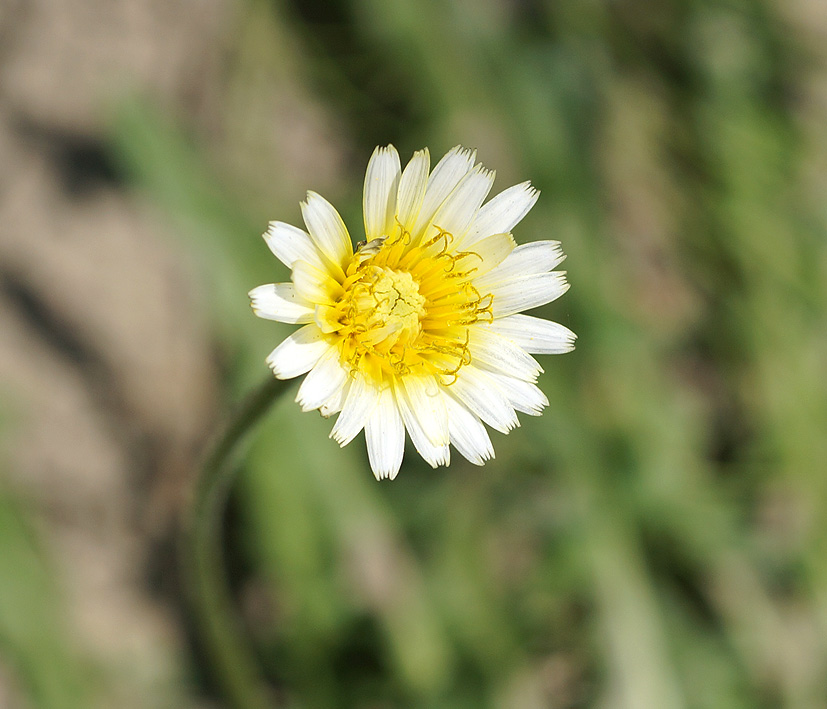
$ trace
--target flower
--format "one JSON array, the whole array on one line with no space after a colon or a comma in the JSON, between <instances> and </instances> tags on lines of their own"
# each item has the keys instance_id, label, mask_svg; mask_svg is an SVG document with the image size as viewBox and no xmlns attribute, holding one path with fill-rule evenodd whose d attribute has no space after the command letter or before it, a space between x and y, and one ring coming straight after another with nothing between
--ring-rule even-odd
<instances>
[{"instance_id":1,"label":"flower","mask_svg":"<svg viewBox=\"0 0 827 709\"><path fill-rule=\"evenodd\" d=\"M538 416L549 401L535 383L542 369L531 355L570 352L576 336L563 325L519 313L555 300L569 288L563 272L552 271L565 258L558 241L540 241L517 246L510 232L535 203L539 194L527 181L505 190L482 206L494 180L494 173L475 163L476 153L456 146L429 172L429 150L417 151L403 171L394 146L375 149L367 168L363 198L365 237L354 250L348 231L334 206L312 191L301 205L307 232L282 222L271 222L264 237L273 254L292 270L291 283L265 284L249 292L253 308L258 317L302 325L266 358L276 377L285 379L307 374L295 398L305 412L318 409L324 417L339 413L330 435L343 447L364 428L370 464L376 478L395 478L401 466L406 429L415 448L432 467L449 464L449 443L473 464L481 465L495 455L485 424L505 434L519 424L516 411Z\"/></svg>"}]
</instances>

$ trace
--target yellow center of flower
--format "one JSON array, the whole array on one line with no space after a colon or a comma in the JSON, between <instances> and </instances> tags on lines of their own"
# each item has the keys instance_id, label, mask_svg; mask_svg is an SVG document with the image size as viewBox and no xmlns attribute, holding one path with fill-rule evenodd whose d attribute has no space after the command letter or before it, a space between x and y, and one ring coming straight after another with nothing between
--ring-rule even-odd
<instances>
[{"instance_id":1,"label":"yellow center of flower","mask_svg":"<svg viewBox=\"0 0 827 709\"><path fill-rule=\"evenodd\" d=\"M348 364L353 372L360 371L378 382L390 377L412 374L442 375L444 384L451 384L462 366L470 362L468 326L483 318L492 319L491 294L483 295L473 286L475 252L451 252L452 235L443 231L424 243L413 246L407 233L397 227L393 236L375 240L357 250L347 267L342 285L344 293L332 307L317 310L317 321L323 330L338 341L342 361Z\"/></svg>"},{"instance_id":2,"label":"yellow center of flower","mask_svg":"<svg viewBox=\"0 0 827 709\"><path fill-rule=\"evenodd\" d=\"M390 351L398 343L411 344L420 333L420 318L426 314L425 299L419 292L419 283L408 273L366 263L359 277L347 291L342 301L348 305L345 320L352 330L353 338L362 348L371 348L375 351Z\"/></svg>"}]
</instances>

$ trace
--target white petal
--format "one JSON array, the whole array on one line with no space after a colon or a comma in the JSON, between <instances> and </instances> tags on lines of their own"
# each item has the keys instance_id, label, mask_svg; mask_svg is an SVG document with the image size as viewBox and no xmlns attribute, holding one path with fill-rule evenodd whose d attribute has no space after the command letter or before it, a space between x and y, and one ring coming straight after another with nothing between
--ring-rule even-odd
<instances>
[{"instance_id":1,"label":"white petal","mask_svg":"<svg viewBox=\"0 0 827 709\"><path fill-rule=\"evenodd\" d=\"M568 290L569 286L565 279L565 272L554 272L535 275L519 279L500 285L481 290L482 294L487 290L494 295L492 309L494 318L500 318L543 305L556 299Z\"/></svg>"},{"instance_id":2,"label":"white petal","mask_svg":"<svg viewBox=\"0 0 827 709\"><path fill-rule=\"evenodd\" d=\"M320 414L326 418L341 411L349 393L352 381L352 377L347 377L344 385L335 391L319 408Z\"/></svg>"},{"instance_id":3,"label":"white petal","mask_svg":"<svg viewBox=\"0 0 827 709\"><path fill-rule=\"evenodd\" d=\"M420 212L428 180L428 173L430 162L429 152L427 148L415 153L403 171L398 188L397 204L396 211L400 224L409 231L413 230L414 223Z\"/></svg>"},{"instance_id":4,"label":"white petal","mask_svg":"<svg viewBox=\"0 0 827 709\"><path fill-rule=\"evenodd\" d=\"M434 468L440 465L448 465L450 461L448 419L444 401L444 396L434 378L427 382L413 376L398 380L395 393L397 402L404 424L415 447L422 457Z\"/></svg>"},{"instance_id":5,"label":"white petal","mask_svg":"<svg viewBox=\"0 0 827 709\"><path fill-rule=\"evenodd\" d=\"M467 232L468 227L491 188L493 184L495 173L486 169L479 165L463 179L435 213L432 222L435 226L452 234L457 240Z\"/></svg>"},{"instance_id":6,"label":"white petal","mask_svg":"<svg viewBox=\"0 0 827 709\"><path fill-rule=\"evenodd\" d=\"M566 258L558 241L539 241L519 245L511 253L498 267L483 277L475 281L474 285L480 289L486 289L495 284L511 281L513 279L548 272L561 263Z\"/></svg>"},{"instance_id":7,"label":"white petal","mask_svg":"<svg viewBox=\"0 0 827 709\"><path fill-rule=\"evenodd\" d=\"M292 283L281 283L277 284L266 284L253 289L249 293L253 310L257 316L264 318L292 324L313 322L314 316L314 309L312 304L300 297Z\"/></svg>"},{"instance_id":8,"label":"white petal","mask_svg":"<svg viewBox=\"0 0 827 709\"><path fill-rule=\"evenodd\" d=\"M448 443L437 446L432 444L424 432L418 420L411 410L406 405L400 405L400 412L406 429L417 451L424 460L433 468L443 465L447 466L450 462L450 451Z\"/></svg>"},{"instance_id":9,"label":"white petal","mask_svg":"<svg viewBox=\"0 0 827 709\"><path fill-rule=\"evenodd\" d=\"M351 240L348 232L340 216L334 207L326 200L315 192L309 191L306 201L301 203L302 214L310 235L318 249L333 263L341 267L344 266L353 253Z\"/></svg>"},{"instance_id":10,"label":"white petal","mask_svg":"<svg viewBox=\"0 0 827 709\"><path fill-rule=\"evenodd\" d=\"M394 479L398 473L401 466L404 450L404 426L396 404L392 389L389 387L382 390L379 394L378 400L366 423L365 430L365 435L370 465L377 479L387 478Z\"/></svg>"},{"instance_id":11,"label":"white petal","mask_svg":"<svg viewBox=\"0 0 827 709\"><path fill-rule=\"evenodd\" d=\"M418 237L421 231L430 223L431 219L436 211L459 183L473 168L476 157L476 152L456 146L443 157L433 170L428 181L421 209L412 232L414 238Z\"/></svg>"},{"instance_id":12,"label":"white petal","mask_svg":"<svg viewBox=\"0 0 827 709\"><path fill-rule=\"evenodd\" d=\"M291 277L297 292L302 299L315 305L332 305L344 292L341 285L335 280L330 275L326 270L320 269L304 261L294 261Z\"/></svg>"},{"instance_id":13,"label":"white petal","mask_svg":"<svg viewBox=\"0 0 827 709\"><path fill-rule=\"evenodd\" d=\"M401 171L399 155L393 145L384 148L377 147L371 157L366 172L363 197L363 206L366 240L370 241L381 236L388 236L393 225L396 212L396 200Z\"/></svg>"},{"instance_id":14,"label":"white petal","mask_svg":"<svg viewBox=\"0 0 827 709\"><path fill-rule=\"evenodd\" d=\"M323 334L315 324L309 324L294 332L272 351L266 360L278 379L289 379L308 372L327 351L330 347Z\"/></svg>"},{"instance_id":15,"label":"white petal","mask_svg":"<svg viewBox=\"0 0 827 709\"><path fill-rule=\"evenodd\" d=\"M323 268L323 261L316 247L308 234L297 227L281 222L274 221L269 223L268 230L263 236L272 253L285 265L292 268L294 262L299 259L312 264L319 268Z\"/></svg>"},{"instance_id":16,"label":"white petal","mask_svg":"<svg viewBox=\"0 0 827 709\"><path fill-rule=\"evenodd\" d=\"M462 263L462 271L471 268L475 269L473 275L475 279L480 277L496 267L513 251L516 245L511 234L505 233L490 236L480 240L468 247L469 251L477 256L466 256L467 262Z\"/></svg>"},{"instance_id":17,"label":"white petal","mask_svg":"<svg viewBox=\"0 0 827 709\"><path fill-rule=\"evenodd\" d=\"M319 408L326 402L338 391L342 389L347 381L349 369L343 366L340 360L339 350L334 347L330 347L309 372L302 383L297 393L296 400L305 412Z\"/></svg>"},{"instance_id":18,"label":"white petal","mask_svg":"<svg viewBox=\"0 0 827 709\"><path fill-rule=\"evenodd\" d=\"M346 398L340 414L329 436L342 446L346 445L363 429L377 402L379 392L375 387L371 386L364 376L357 374L351 381L350 390Z\"/></svg>"},{"instance_id":19,"label":"white petal","mask_svg":"<svg viewBox=\"0 0 827 709\"><path fill-rule=\"evenodd\" d=\"M498 373L490 373L513 407L518 411L531 415L537 416L541 415L542 411L549 403L544 393L533 383Z\"/></svg>"},{"instance_id":20,"label":"white petal","mask_svg":"<svg viewBox=\"0 0 827 709\"><path fill-rule=\"evenodd\" d=\"M472 360L476 365L489 371L498 372L521 379L534 382L543 370L533 357L509 339L495 332L484 326L474 325L468 329L469 335L469 346Z\"/></svg>"},{"instance_id":21,"label":"white petal","mask_svg":"<svg viewBox=\"0 0 827 709\"><path fill-rule=\"evenodd\" d=\"M527 315L516 314L507 317L494 320L488 327L510 339L529 353L540 354L560 354L573 350L575 341L577 336L569 329L558 323Z\"/></svg>"},{"instance_id":22,"label":"white petal","mask_svg":"<svg viewBox=\"0 0 827 709\"><path fill-rule=\"evenodd\" d=\"M449 388L449 392L453 395L473 413L483 421L496 430L505 433L518 426L519 422L513 408L491 375L472 365L462 367L455 382Z\"/></svg>"},{"instance_id":23,"label":"white petal","mask_svg":"<svg viewBox=\"0 0 827 709\"><path fill-rule=\"evenodd\" d=\"M398 393L402 395L407 405L418 420L423 431L434 446L446 445L449 441L447 414L440 386L437 382L435 377L418 377L410 376L402 378Z\"/></svg>"},{"instance_id":24,"label":"white petal","mask_svg":"<svg viewBox=\"0 0 827 709\"><path fill-rule=\"evenodd\" d=\"M528 181L509 188L498 194L481 208L474 219L468 233L468 243L472 243L477 240L492 234L510 232L524 217L536 202L540 192L532 187Z\"/></svg>"},{"instance_id":25,"label":"white petal","mask_svg":"<svg viewBox=\"0 0 827 709\"><path fill-rule=\"evenodd\" d=\"M477 465L483 465L485 461L494 458L494 450L487 431L479 419L462 404L451 396L446 396L446 407L448 412L451 443L471 463Z\"/></svg>"}]
</instances>

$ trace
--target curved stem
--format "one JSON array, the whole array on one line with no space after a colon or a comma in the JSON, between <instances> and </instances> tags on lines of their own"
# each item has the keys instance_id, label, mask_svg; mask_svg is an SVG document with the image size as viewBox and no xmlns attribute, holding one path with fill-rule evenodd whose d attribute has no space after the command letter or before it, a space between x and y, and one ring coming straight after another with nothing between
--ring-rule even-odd
<instances>
[{"instance_id":1,"label":"curved stem","mask_svg":"<svg viewBox=\"0 0 827 709\"><path fill-rule=\"evenodd\" d=\"M245 399L211 449L198 478L193 483L192 496L184 512L182 546L185 580L195 618L197 631L208 661L215 673L215 681L231 706L241 709L261 709L268 706L264 686L252 648L246 640L232 608L232 600L226 582L221 544L221 524L229 490L234 477L235 467L231 464L233 455L241 442L278 397L285 391L290 382L269 378Z\"/></svg>"}]
</instances>

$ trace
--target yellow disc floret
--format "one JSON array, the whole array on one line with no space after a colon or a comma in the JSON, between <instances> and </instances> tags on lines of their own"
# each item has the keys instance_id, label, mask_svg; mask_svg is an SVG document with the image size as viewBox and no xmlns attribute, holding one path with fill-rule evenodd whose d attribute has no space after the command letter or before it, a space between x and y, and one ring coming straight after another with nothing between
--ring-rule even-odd
<instances>
[{"instance_id":1,"label":"yellow disc floret","mask_svg":"<svg viewBox=\"0 0 827 709\"><path fill-rule=\"evenodd\" d=\"M484 317L491 318L491 295L481 295L471 282L475 252L450 252L451 234L441 230L431 239L415 246L411 245L409 235L397 226L393 236L376 239L358 249L344 271L343 293L332 306L318 306L316 312L317 325L339 346L342 362L349 365L352 373L361 372L378 382L388 377L412 374L442 375L444 384L452 384L460 368L470 362L468 326Z\"/></svg>"}]
</instances>

